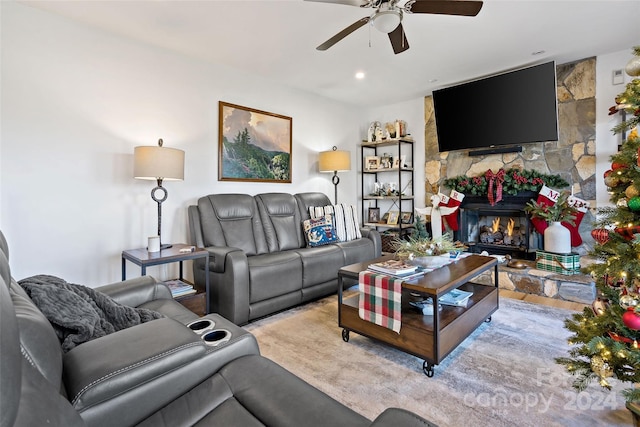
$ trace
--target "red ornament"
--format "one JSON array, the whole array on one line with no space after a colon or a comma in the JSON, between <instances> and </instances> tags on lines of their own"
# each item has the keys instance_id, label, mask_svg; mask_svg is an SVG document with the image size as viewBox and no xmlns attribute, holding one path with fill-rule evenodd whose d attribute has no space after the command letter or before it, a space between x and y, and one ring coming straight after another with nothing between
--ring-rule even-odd
<instances>
[{"instance_id":1,"label":"red ornament","mask_svg":"<svg viewBox=\"0 0 640 427\"><path fill-rule=\"evenodd\" d=\"M633 307L629 307L626 312L622 316L622 320L625 326L630 329L635 330L640 330L640 315L636 314Z\"/></svg>"},{"instance_id":2,"label":"red ornament","mask_svg":"<svg viewBox=\"0 0 640 427\"><path fill-rule=\"evenodd\" d=\"M610 169L610 170L605 171L603 175L604 179L605 178L611 174L612 172L613 174L613 170Z\"/></svg>"},{"instance_id":3,"label":"red ornament","mask_svg":"<svg viewBox=\"0 0 640 427\"><path fill-rule=\"evenodd\" d=\"M640 233L640 226L633 226L629 227L621 227L615 228L615 232L619 234L623 237L628 240L630 240L634 238L634 234Z\"/></svg>"},{"instance_id":4,"label":"red ornament","mask_svg":"<svg viewBox=\"0 0 640 427\"><path fill-rule=\"evenodd\" d=\"M600 244L603 245L609 240L609 231L605 229L601 228L599 229L595 229L591 231L591 235L594 239L596 241Z\"/></svg>"},{"instance_id":5,"label":"red ornament","mask_svg":"<svg viewBox=\"0 0 640 427\"><path fill-rule=\"evenodd\" d=\"M620 162L613 162L611 166L612 170L614 170L626 168L629 167L625 164Z\"/></svg>"}]
</instances>

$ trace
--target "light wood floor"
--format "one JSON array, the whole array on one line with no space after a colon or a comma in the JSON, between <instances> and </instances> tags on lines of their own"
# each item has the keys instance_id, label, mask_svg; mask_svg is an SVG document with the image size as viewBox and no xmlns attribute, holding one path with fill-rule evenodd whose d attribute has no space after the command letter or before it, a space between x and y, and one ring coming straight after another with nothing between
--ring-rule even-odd
<instances>
[{"instance_id":1,"label":"light wood floor","mask_svg":"<svg viewBox=\"0 0 640 427\"><path fill-rule=\"evenodd\" d=\"M567 301L525 293L503 289L499 289L499 295L501 298L505 297L507 298L516 299L532 303L544 305L576 311L582 311L587 305L579 303Z\"/></svg>"}]
</instances>

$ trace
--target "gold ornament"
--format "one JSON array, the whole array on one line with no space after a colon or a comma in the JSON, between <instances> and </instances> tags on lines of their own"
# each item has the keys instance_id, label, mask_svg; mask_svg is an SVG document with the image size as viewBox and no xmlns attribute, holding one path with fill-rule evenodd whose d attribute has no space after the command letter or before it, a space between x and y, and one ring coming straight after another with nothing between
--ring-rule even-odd
<instances>
[{"instance_id":1,"label":"gold ornament","mask_svg":"<svg viewBox=\"0 0 640 427\"><path fill-rule=\"evenodd\" d=\"M630 294L622 295L619 299L619 305L626 310L628 308L637 306L640 301L640 296L636 293L628 293Z\"/></svg>"},{"instance_id":2,"label":"gold ornament","mask_svg":"<svg viewBox=\"0 0 640 427\"><path fill-rule=\"evenodd\" d=\"M597 355L592 357L591 362L591 370L595 373L602 379L612 376L613 372L611 368L608 363L604 361L602 357Z\"/></svg>"},{"instance_id":3,"label":"gold ornament","mask_svg":"<svg viewBox=\"0 0 640 427\"><path fill-rule=\"evenodd\" d=\"M640 57L635 57L630 60L627 64L625 68L626 73L630 76L640 76Z\"/></svg>"},{"instance_id":4,"label":"gold ornament","mask_svg":"<svg viewBox=\"0 0 640 427\"><path fill-rule=\"evenodd\" d=\"M625 193L626 197L630 199L632 198L640 195L640 191L633 185L631 185L626 188Z\"/></svg>"}]
</instances>

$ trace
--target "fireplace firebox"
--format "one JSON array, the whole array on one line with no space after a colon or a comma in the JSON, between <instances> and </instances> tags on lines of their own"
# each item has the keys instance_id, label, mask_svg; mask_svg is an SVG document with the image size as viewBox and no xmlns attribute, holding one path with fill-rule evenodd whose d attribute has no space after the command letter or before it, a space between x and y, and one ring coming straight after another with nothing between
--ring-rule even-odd
<instances>
[{"instance_id":1,"label":"fireplace firebox","mask_svg":"<svg viewBox=\"0 0 640 427\"><path fill-rule=\"evenodd\" d=\"M458 240L469 246L469 251L475 253L486 251L491 254L502 255L509 255L515 258L533 260L538 249L542 249L542 237L532 226L528 214L523 210L526 204L536 194L532 192L513 196L503 196L503 200L491 206L485 196L468 196L464 198L460 207L460 221L459 228L454 237Z\"/></svg>"}]
</instances>

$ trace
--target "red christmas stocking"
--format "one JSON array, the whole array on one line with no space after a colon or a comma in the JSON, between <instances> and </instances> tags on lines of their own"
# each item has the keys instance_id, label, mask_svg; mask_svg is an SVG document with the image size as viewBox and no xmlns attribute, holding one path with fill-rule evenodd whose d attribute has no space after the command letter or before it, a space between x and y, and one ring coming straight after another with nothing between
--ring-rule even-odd
<instances>
[{"instance_id":1,"label":"red christmas stocking","mask_svg":"<svg viewBox=\"0 0 640 427\"><path fill-rule=\"evenodd\" d=\"M449 197L442 194L438 194L441 198L441 202L438 206L443 206L453 208L459 208L463 199L464 199L465 195L454 190L452 190ZM444 220L443 223L443 228L445 221L451 230L456 231L459 229L458 220L458 209L455 210L455 211L447 215L443 215Z\"/></svg>"},{"instance_id":2,"label":"red christmas stocking","mask_svg":"<svg viewBox=\"0 0 640 427\"><path fill-rule=\"evenodd\" d=\"M563 222L562 225L569 229L571 233L571 246L579 246L583 242L578 230L581 222L583 218L589 207L589 202L576 197L572 195L568 200L569 205L574 207L578 211L574 220L575 225L570 225L569 223Z\"/></svg>"},{"instance_id":3,"label":"red christmas stocking","mask_svg":"<svg viewBox=\"0 0 640 427\"><path fill-rule=\"evenodd\" d=\"M537 203L549 206L553 206L558 198L559 192L550 188L544 185L541 189L537 198ZM531 222L538 233L543 234L548 225L546 221L542 219L538 218L531 218Z\"/></svg>"}]
</instances>

